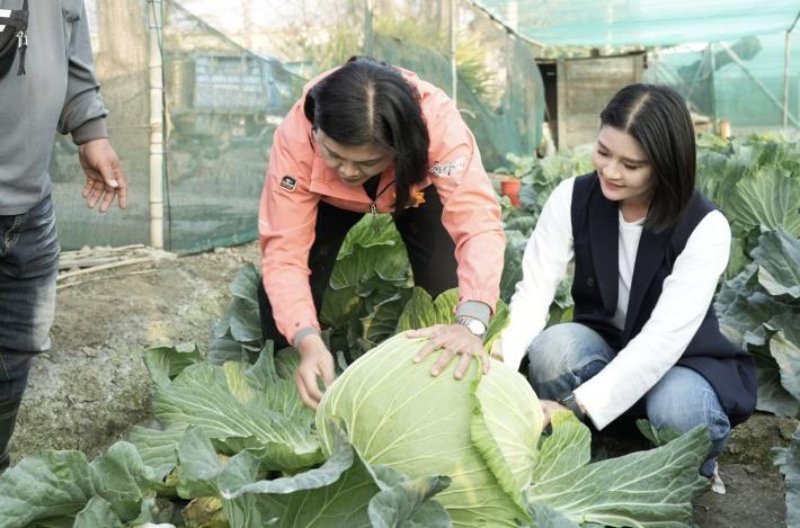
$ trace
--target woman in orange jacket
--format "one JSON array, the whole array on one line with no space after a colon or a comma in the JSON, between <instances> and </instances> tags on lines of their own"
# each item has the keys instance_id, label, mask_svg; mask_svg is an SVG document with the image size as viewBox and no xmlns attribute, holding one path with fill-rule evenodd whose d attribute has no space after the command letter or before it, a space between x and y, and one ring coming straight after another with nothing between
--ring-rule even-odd
<instances>
[{"instance_id":1,"label":"woman in orange jacket","mask_svg":"<svg viewBox=\"0 0 800 528\"><path fill-rule=\"evenodd\" d=\"M433 296L458 285L460 301L452 324L423 329L408 335L431 338L418 360L442 348L431 374L436 375L455 357L461 355L454 377L462 378L473 356L479 356L486 371L489 359L482 352L482 337L499 296L505 240L500 220L500 211L473 137L454 104L444 92L410 72L368 58L354 57L341 67L312 80L276 132L260 204L259 220L263 283L258 296L263 337L275 340L277 348L290 343L300 351L301 362L294 379L304 404L315 409L322 396L316 381L321 377L327 387L334 379L334 360L321 339L317 315L341 244L350 228L367 213L391 213L407 249L415 283Z\"/></svg>"}]
</instances>

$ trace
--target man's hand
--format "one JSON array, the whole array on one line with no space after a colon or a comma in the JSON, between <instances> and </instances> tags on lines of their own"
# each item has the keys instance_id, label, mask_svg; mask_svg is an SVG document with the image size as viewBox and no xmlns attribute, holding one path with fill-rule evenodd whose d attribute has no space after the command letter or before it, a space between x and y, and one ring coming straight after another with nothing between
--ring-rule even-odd
<instances>
[{"instance_id":1,"label":"man's hand","mask_svg":"<svg viewBox=\"0 0 800 528\"><path fill-rule=\"evenodd\" d=\"M426 338L430 340L417 354L414 358L415 363L419 363L437 350L441 350L441 354L431 370L432 376L438 376L457 355L461 355L458 365L454 373L454 377L460 380L466 373L473 357L477 357L481 361L484 375L488 373L490 362L489 355L484 351L482 341L464 326L456 324L441 324L418 330L410 331L405 334L407 338Z\"/></svg>"},{"instance_id":2,"label":"man's hand","mask_svg":"<svg viewBox=\"0 0 800 528\"><path fill-rule=\"evenodd\" d=\"M335 381L334 359L319 335L311 334L302 339L299 345L299 351L301 358L300 364L294 375L294 381L301 399L307 407L316 410L323 396L318 384L318 379L322 378L326 389Z\"/></svg>"},{"instance_id":3,"label":"man's hand","mask_svg":"<svg viewBox=\"0 0 800 528\"><path fill-rule=\"evenodd\" d=\"M100 201L99 210L101 214L108 210L117 197L119 209L125 209L127 205L127 193L125 177L117 154L106 138L100 138L78 146L79 161L86 176L86 182L81 195L87 202L88 206L92 208Z\"/></svg>"}]
</instances>

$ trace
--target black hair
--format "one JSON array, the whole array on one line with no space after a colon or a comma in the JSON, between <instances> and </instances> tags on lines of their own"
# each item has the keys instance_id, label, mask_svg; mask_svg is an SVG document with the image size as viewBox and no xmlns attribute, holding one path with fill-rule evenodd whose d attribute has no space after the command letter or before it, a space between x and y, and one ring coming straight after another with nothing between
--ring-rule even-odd
<instances>
[{"instance_id":1,"label":"black hair","mask_svg":"<svg viewBox=\"0 0 800 528\"><path fill-rule=\"evenodd\" d=\"M374 143L390 150L394 156L396 199L396 214L400 213L409 202L411 185L422 182L426 176L430 141L427 126L421 111L419 91L405 80L400 72L392 66L369 57L354 56L346 63L314 86L309 92L304 102L304 111L307 118L333 140L343 145L354 146Z\"/></svg>"},{"instance_id":2,"label":"black hair","mask_svg":"<svg viewBox=\"0 0 800 528\"><path fill-rule=\"evenodd\" d=\"M686 103L676 91L665 86L646 84L632 84L622 89L614 96L600 115L602 125L612 127L629 134L639 143L649 159L654 179L654 192L645 221L644 227L654 232L661 232L675 225L689 204L695 188L696 166L696 145L692 120Z\"/></svg>"}]
</instances>

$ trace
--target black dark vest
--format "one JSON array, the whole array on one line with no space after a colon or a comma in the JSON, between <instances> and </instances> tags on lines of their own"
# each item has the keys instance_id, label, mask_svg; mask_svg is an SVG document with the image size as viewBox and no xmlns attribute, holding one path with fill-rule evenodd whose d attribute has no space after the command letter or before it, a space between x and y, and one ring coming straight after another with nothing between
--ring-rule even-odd
<instances>
[{"instance_id":1,"label":"black dark vest","mask_svg":"<svg viewBox=\"0 0 800 528\"><path fill-rule=\"evenodd\" d=\"M573 320L596 330L616 352L625 347L640 331L649 318L661 294L664 280L671 274L675 260L681 254L693 230L706 215L716 207L696 191L677 225L659 234L643 229L638 248L624 331L620 331L610 323L617 307L619 274L618 259L619 218L617 204L605 198L602 194L596 172L576 178L574 187L571 212L575 259L575 272L572 294L575 303ZM720 333L718 320L712 304L699 328L678 363L703 375L714 388L733 426L747 419L755 409L757 390L756 370L750 355L730 342Z\"/></svg>"}]
</instances>

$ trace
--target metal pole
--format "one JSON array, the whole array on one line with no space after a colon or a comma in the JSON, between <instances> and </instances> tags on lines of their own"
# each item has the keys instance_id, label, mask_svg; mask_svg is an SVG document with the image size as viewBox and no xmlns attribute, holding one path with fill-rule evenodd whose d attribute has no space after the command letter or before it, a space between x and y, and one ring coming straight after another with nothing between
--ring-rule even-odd
<instances>
[{"instance_id":1,"label":"metal pole","mask_svg":"<svg viewBox=\"0 0 800 528\"><path fill-rule=\"evenodd\" d=\"M374 52L374 0L366 0L365 5L365 21L364 32L365 36L364 47L364 54L367 56L373 56Z\"/></svg>"},{"instance_id":2,"label":"metal pole","mask_svg":"<svg viewBox=\"0 0 800 528\"><path fill-rule=\"evenodd\" d=\"M164 92L163 79L163 69L161 47L161 30L162 0L148 0L149 14L149 73L150 95L150 156L149 160L150 180L150 245L157 249L163 249L164 245L163 235L164 229L163 186L164 162L163 119L164 106L163 101Z\"/></svg>"},{"instance_id":3,"label":"metal pole","mask_svg":"<svg viewBox=\"0 0 800 528\"><path fill-rule=\"evenodd\" d=\"M789 109L788 111L789 101L789 86L790 82L789 77L789 66L791 34L800 18L800 11L798 14L790 28L787 31L785 37L784 64L784 96L783 98L782 125L785 129L788 125Z\"/></svg>"},{"instance_id":4,"label":"metal pole","mask_svg":"<svg viewBox=\"0 0 800 528\"><path fill-rule=\"evenodd\" d=\"M452 98L455 103L457 103L457 85L458 81L457 72L457 63L456 59L457 45L456 39L458 19L458 13L457 0L450 0L450 51L451 67L452 89Z\"/></svg>"}]
</instances>

